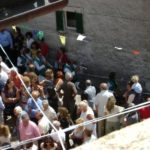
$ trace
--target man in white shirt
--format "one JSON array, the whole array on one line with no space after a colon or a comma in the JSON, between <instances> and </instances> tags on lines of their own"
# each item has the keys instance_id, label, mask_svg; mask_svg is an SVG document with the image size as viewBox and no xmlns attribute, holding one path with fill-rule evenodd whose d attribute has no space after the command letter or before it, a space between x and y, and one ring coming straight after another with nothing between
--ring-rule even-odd
<instances>
[{"instance_id":1,"label":"man in white shirt","mask_svg":"<svg viewBox=\"0 0 150 150\"><path fill-rule=\"evenodd\" d=\"M35 115L35 116L38 121L38 127L41 135L45 135L49 132L50 128L50 124L48 118L45 117L47 116L43 116L43 114L39 111L37 111Z\"/></svg>"},{"instance_id":2,"label":"man in white shirt","mask_svg":"<svg viewBox=\"0 0 150 150\"><path fill-rule=\"evenodd\" d=\"M44 113L51 122L52 122L57 119L57 115L54 109L50 106L49 105L48 100L43 100L42 103L43 107L43 111Z\"/></svg>"},{"instance_id":3,"label":"man in white shirt","mask_svg":"<svg viewBox=\"0 0 150 150\"><path fill-rule=\"evenodd\" d=\"M94 97L95 99L96 93L96 89L93 85L92 87L92 83L91 80L86 80L86 88L84 92L86 95L87 93L87 100L89 105L93 110Z\"/></svg>"},{"instance_id":4,"label":"man in white shirt","mask_svg":"<svg viewBox=\"0 0 150 150\"><path fill-rule=\"evenodd\" d=\"M61 129L61 125L59 121L55 120L54 122L53 120L53 124L55 127L59 132L59 136L58 135L58 133L52 134L51 136L55 142L56 141L58 143L60 143L60 141L59 137L62 139L63 143L65 143L66 139L66 137L65 132ZM51 133L56 132L54 131L56 130L52 129Z\"/></svg>"},{"instance_id":5,"label":"man in white shirt","mask_svg":"<svg viewBox=\"0 0 150 150\"><path fill-rule=\"evenodd\" d=\"M87 121L91 120L95 118L94 113L91 107L89 107L87 102L86 101L82 101L79 103L79 107L80 113L81 111L80 118L81 118L85 121ZM94 123L87 125L86 124L85 128L92 131L92 134L97 137L96 130L96 124L92 124Z\"/></svg>"},{"instance_id":6,"label":"man in white shirt","mask_svg":"<svg viewBox=\"0 0 150 150\"><path fill-rule=\"evenodd\" d=\"M112 93L108 91L108 87L106 83L101 83L100 86L100 91L101 89L100 93L97 94L95 98L95 102L96 112L98 116L99 117L105 116L104 115L104 106L105 106L107 102L109 97L113 96L113 93ZM105 128L104 130L105 125L105 121L102 121L98 122L98 135L99 137L104 135L105 133Z\"/></svg>"}]
</instances>

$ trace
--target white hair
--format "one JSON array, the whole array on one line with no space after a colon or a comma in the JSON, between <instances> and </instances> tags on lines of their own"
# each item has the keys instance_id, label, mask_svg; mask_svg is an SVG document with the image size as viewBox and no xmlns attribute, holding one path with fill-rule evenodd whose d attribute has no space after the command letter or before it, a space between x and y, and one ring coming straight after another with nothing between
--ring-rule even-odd
<instances>
[{"instance_id":1,"label":"white hair","mask_svg":"<svg viewBox=\"0 0 150 150\"><path fill-rule=\"evenodd\" d=\"M12 71L10 72L18 72L18 69L16 67L12 67L10 70Z\"/></svg>"},{"instance_id":2,"label":"white hair","mask_svg":"<svg viewBox=\"0 0 150 150\"><path fill-rule=\"evenodd\" d=\"M49 104L48 100L43 100L42 103L43 105L48 104L49 106Z\"/></svg>"},{"instance_id":3,"label":"white hair","mask_svg":"<svg viewBox=\"0 0 150 150\"><path fill-rule=\"evenodd\" d=\"M22 108L20 106L16 106L14 109L14 111L18 112L16 113L21 113L22 112Z\"/></svg>"},{"instance_id":4,"label":"white hair","mask_svg":"<svg viewBox=\"0 0 150 150\"><path fill-rule=\"evenodd\" d=\"M79 107L83 107L84 108L88 107L88 103L85 99L84 101L82 101L79 103Z\"/></svg>"},{"instance_id":5,"label":"white hair","mask_svg":"<svg viewBox=\"0 0 150 150\"><path fill-rule=\"evenodd\" d=\"M134 83L140 82L139 81L139 76L138 75L134 75L131 77L131 81Z\"/></svg>"},{"instance_id":6,"label":"white hair","mask_svg":"<svg viewBox=\"0 0 150 150\"><path fill-rule=\"evenodd\" d=\"M59 121L55 120L54 122L53 120L53 125L57 128L59 128L61 124Z\"/></svg>"},{"instance_id":7,"label":"white hair","mask_svg":"<svg viewBox=\"0 0 150 150\"><path fill-rule=\"evenodd\" d=\"M72 79L72 77L73 77L71 72L66 72L65 75L65 79L68 81Z\"/></svg>"}]
</instances>

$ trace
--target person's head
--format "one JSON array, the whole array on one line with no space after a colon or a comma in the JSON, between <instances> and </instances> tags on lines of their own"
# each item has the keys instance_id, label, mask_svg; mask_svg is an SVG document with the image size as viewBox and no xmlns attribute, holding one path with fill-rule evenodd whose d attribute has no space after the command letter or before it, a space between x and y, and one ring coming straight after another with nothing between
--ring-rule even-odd
<instances>
[{"instance_id":1,"label":"person's head","mask_svg":"<svg viewBox=\"0 0 150 150\"><path fill-rule=\"evenodd\" d=\"M65 107L59 107L58 110L60 116L64 118L68 117L69 113L68 109Z\"/></svg>"},{"instance_id":2,"label":"person's head","mask_svg":"<svg viewBox=\"0 0 150 150\"><path fill-rule=\"evenodd\" d=\"M65 76L66 81L70 81L74 78L73 77L71 72L67 72L66 71Z\"/></svg>"},{"instance_id":3,"label":"person's head","mask_svg":"<svg viewBox=\"0 0 150 150\"><path fill-rule=\"evenodd\" d=\"M32 32L26 32L26 34L25 35L27 39L29 39L33 37L33 36Z\"/></svg>"},{"instance_id":4,"label":"person's head","mask_svg":"<svg viewBox=\"0 0 150 150\"><path fill-rule=\"evenodd\" d=\"M84 140L86 138L90 138L92 134L92 131L87 129L85 129L84 132Z\"/></svg>"},{"instance_id":5,"label":"person's head","mask_svg":"<svg viewBox=\"0 0 150 150\"><path fill-rule=\"evenodd\" d=\"M28 71L31 72L35 72L35 65L32 63L31 62L28 66Z\"/></svg>"},{"instance_id":6,"label":"person's head","mask_svg":"<svg viewBox=\"0 0 150 150\"><path fill-rule=\"evenodd\" d=\"M105 90L103 91L108 90L108 86L107 83L101 83L100 86L100 90L102 91Z\"/></svg>"},{"instance_id":7,"label":"person's head","mask_svg":"<svg viewBox=\"0 0 150 150\"><path fill-rule=\"evenodd\" d=\"M111 111L114 107L116 103L116 100L114 96L110 96L112 97L109 97L107 102L106 107L109 112L111 112Z\"/></svg>"},{"instance_id":8,"label":"person's head","mask_svg":"<svg viewBox=\"0 0 150 150\"><path fill-rule=\"evenodd\" d=\"M17 26L16 27L16 32L19 34L21 34L21 28Z\"/></svg>"},{"instance_id":9,"label":"person's head","mask_svg":"<svg viewBox=\"0 0 150 150\"><path fill-rule=\"evenodd\" d=\"M9 89L13 87L14 85L14 81L13 81L10 79L8 79L6 83L6 87Z\"/></svg>"},{"instance_id":10,"label":"person's head","mask_svg":"<svg viewBox=\"0 0 150 150\"><path fill-rule=\"evenodd\" d=\"M74 121L76 122L74 123L79 124L84 122L84 119L83 118L79 118Z\"/></svg>"},{"instance_id":11,"label":"person's head","mask_svg":"<svg viewBox=\"0 0 150 150\"><path fill-rule=\"evenodd\" d=\"M80 111L86 112L88 107L88 103L86 101L82 101L79 103L79 107Z\"/></svg>"},{"instance_id":12,"label":"person's head","mask_svg":"<svg viewBox=\"0 0 150 150\"><path fill-rule=\"evenodd\" d=\"M24 53L26 54L30 54L30 49L28 48L24 48Z\"/></svg>"},{"instance_id":13,"label":"person's head","mask_svg":"<svg viewBox=\"0 0 150 150\"><path fill-rule=\"evenodd\" d=\"M53 124L58 131L60 129L61 123L59 121L55 120L54 119Z\"/></svg>"},{"instance_id":14,"label":"person's head","mask_svg":"<svg viewBox=\"0 0 150 150\"><path fill-rule=\"evenodd\" d=\"M42 103L42 105L45 112L48 108L49 106L49 104L48 100L43 100Z\"/></svg>"},{"instance_id":15,"label":"person's head","mask_svg":"<svg viewBox=\"0 0 150 150\"><path fill-rule=\"evenodd\" d=\"M12 68L10 72L10 75L12 78L17 76L17 68Z\"/></svg>"},{"instance_id":16,"label":"person's head","mask_svg":"<svg viewBox=\"0 0 150 150\"><path fill-rule=\"evenodd\" d=\"M0 124L0 135L6 137L8 137L10 135L10 131L8 126L6 125Z\"/></svg>"},{"instance_id":17,"label":"person's head","mask_svg":"<svg viewBox=\"0 0 150 150\"><path fill-rule=\"evenodd\" d=\"M59 78L63 79L63 75L62 71L57 71L56 76L58 78Z\"/></svg>"},{"instance_id":18,"label":"person's head","mask_svg":"<svg viewBox=\"0 0 150 150\"><path fill-rule=\"evenodd\" d=\"M29 117L28 113L24 111L22 111L21 116L22 122L24 127L27 127L29 123L30 118Z\"/></svg>"},{"instance_id":19,"label":"person's head","mask_svg":"<svg viewBox=\"0 0 150 150\"><path fill-rule=\"evenodd\" d=\"M54 77L54 73L52 69L47 69L45 72L45 76L50 79L53 79Z\"/></svg>"},{"instance_id":20,"label":"person's head","mask_svg":"<svg viewBox=\"0 0 150 150\"><path fill-rule=\"evenodd\" d=\"M27 149L29 149L33 146L33 142L31 142L25 145Z\"/></svg>"},{"instance_id":21,"label":"person's head","mask_svg":"<svg viewBox=\"0 0 150 150\"><path fill-rule=\"evenodd\" d=\"M139 76L138 75L134 75L131 77L131 81L134 83L138 83L139 81Z\"/></svg>"},{"instance_id":22,"label":"person's head","mask_svg":"<svg viewBox=\"0 0 150 150\"><path fill-rule=\"evenodd\" d=\"M22 76L22 79L25 84L27 87L30 86L30 78L27 76Z\"/></svg>"},{"instance_id":23,"label":"person's head","mask_svg":"<svg viewBox=\"0 0 150 150\"><path fill-rule=\"evenodd\" d=\"M32 92L32 96L36 101L37 99L38 98L40 94L39 91L35 90L33 90Z\"/></svg>"},{"instance_id":24,"label":"person's head","mask_svg":"<svg viewBox=\"0 0 150 150\"><path fill-rule=\"evenodd\" d=\"M35 117L38 121L39 120L43 117L43 115L39 110L35 112Z\"/></svg>"},{"instance_id":25,"label":"person's head","mask_svg":"<svg viewBox=\"0 0 150 150\"><path fill-rule=\"evenodd\" d=\"M47 148L49 148L49 149L54 147L54 143L55 143L52 137L49 137L44 140L44 145L42 146L46 149Z\"/></svg>"},{"instance_id":26,"label":"person's head","mask_svg":"<svg viewBox=\"0 0 150 150\"><path fill-rule=\"evenodd\" d=\"M60 51L63 53L67 52L65 51L67 50L63 47L60 47Z\"/></svg>"},{"instance_id":27,"label":"person's head","mask_svg":"<svg viewBox=\"0 0 150 150\"><path fill-rule=\"evenodd\" d=\"M20 106L16 106L14 109L14 114L17 118L20 114L21 115L22 110L23 111L21 107Z\"/></svg>"},{"instance_id":28,"label":"person's head","mask_svg":"<svg viewBox=\"0 0 150 150\"><path fill-rule=\"evenodd\" d=\"M127 84L127 90L131 90L131 88L133 84L132 80L131 82L130 80Z\"/></svg>"},{"instance_id":29,"label":"person's head","mask_svg":"<svg viewBox=\"0 0 150 150\"><path fill-rule=\"evenodd\" d=\"M37 42L35 40L33 43L32 41L31 48L32 49L39 49L39 46Z\"/></svg>"},{"instance_id":30,"label":"person's head","mask_svg":"<svg viewBox=\"0 0 150 150\"><path fill-rule=\"evenodd\" d=\"M38 77L36 73L34 72L30 72L29 75L29 79L30 77L31 84L36 83L38 83Z\"/></svg>"},{"instance_id":31,"label":"person's head","mask_svg":"<svg viewBox=\"0 0 150 150\"><path fill-rule=\"evenodd\" d=\"M91 80L87 79L85 83L86 85L86 87L93 85L92 84Z\"/></svg>"},{"instance_id":32,"label":"person's head","mask_svg":"<svg viewBox=\"0 0 150 150\"><path fill-rule=\"evenodd\" d=\"M76 125L80 124L84 122L84 119L83 118L79 118L75 120ZM82 125L77 128L81 130L85 127L83 125Z\"/></svg>"}]
</instances>

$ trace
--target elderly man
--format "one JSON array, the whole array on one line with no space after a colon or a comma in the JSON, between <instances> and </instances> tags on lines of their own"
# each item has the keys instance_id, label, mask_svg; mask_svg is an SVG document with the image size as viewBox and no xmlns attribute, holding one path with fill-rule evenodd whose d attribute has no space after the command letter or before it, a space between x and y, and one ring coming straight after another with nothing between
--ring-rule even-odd
<instances>
[{"instance_id":1,"label":"elderly man","mask_svg":"<svg viewBox=\"0 0 150 150\"><path fill-rule=\"evenodd\" d=\"M38 126L33 122L29 119L29 115L25 112L23 114L22 112L21 118L21 122L20 120L19 126L20 140L22 141L27 140L41 136Z\"/></svg>"},{"instance_id":2,"label":"elderly man","mask_svg":"<svg viewBox=\"0 0 150 150\"><path fill-rule=\"evenodd\" d=\"M48 100L43 100L42 102L43 108L43 112L47 117L50 121L58 120L57 119L57 115L54 109L50 106L49 105Z\"/></svg>"},{"instance_id":3,"label":"elderly man","mask_svg":"<svg viewBox=\"0 0 150 150\"><path fill-rule=\"evenodd\" d=\"M42 135L46 135L49 131L50 129L50 124L48 118L45 116L39 111L38 110L35 114L35 116L38 121L38 127L40 131L41 136Z\"/></svg>"},{"instance_id":4,"label":"elderly man","mask_svg":"<svg viewBox=\"0 0 150 150\"><path fill-rule=\"evenodd\" d=\"M16 106L14 109L14 114L16 117L16 126L13 131L14 132L16 132L18 139L20 139L19 132L19 126L21 119L21 114L24 113L24 112L20 106Z\"/></svg>"},{"instance_id":5,"label":"elderly man","mask_svg":"<svg viewBox=\"0 0 150 150\"><path fill-rule=\"evenodd\" d=\"M100 93L97 94L95 98L95 102L96 112L98 116L99 117L105 116L104 115L104 106L105 106L107 102L109 97L113 96L113 93L112 93L108 91L108 87L106 83L101 83L100 86L100 91L101 89ZM104 130L105 125L105 121L101 121L99 122L98 123L98 136L103 136L105 133L105 128Z\"/></svg>"},{"instance_id":6,"label":"elderly man","mask_svg":"<svg viewBox=\"0 0 150 150\"><path fill-rule=\"evenodd\" d=\"M87 101L83 100L85 101L81 101L79 104L79 111L81 112L80 117L81 118L85 121L87 121L91 120L95 118L94 113L91 107L89 107ZM85 128L92 131L92 134L97 137L96 130L96 124L92 124L94 123L87 125L86 124Z\"/></svg>"},{"instance_id":7,"label":"elderly man","mask_svg":"<svg viewBox=\"0 0 150 150\"><path fill-rule=\"evenodd\" d=\"M63 84L59 90L61 90L61 88L64 92L63 102L63 106L67 108L69 110L69 114L70 113L72 118L75 119L74 113L75 109L75 99L74 99L77 93L77 90L74 83L72 81L71 83L73 76L72 78L72 74L69 72L68 71L65 75L65 78L66 80Z\"/></svg>"},{"instance_id":8,"label":"elderly man","mask_svg":"<svg viewBox=\"0 0 150 150\"><path fill-rule=\"evenodd\" d=\"M40 110L38 109L37 105L42 109L42 100L40 99L40 97L39 97L39 91L36 91L36 90L32 91L32 96L34 98L34 100L31 98L28 99L26 111L27 110L27 112L28 112L32 121L37 122L36 118L35 118L35 113L37 112L37 110ZM35 104L34 100L36 101L37 105Z\"/></svg>"},{"instance_id":9,"label":"elderly man","mask_svg":"<svg viewBox=\"0 0 150 150\"><path fill-rule=\"evenodd\" d=\"M86 88L84 92L85 95L86 93L87 97L88 103L91 108L93 108L94 99L96 95L96 89L93 85L92 87L92 83L91 80L87 79L89 80L86 80Z\"/></svg>"},{"instance_id":10,"label":"elderly man","mask_svg":"<svg viewBox=\"0 0 150 150\"><path fill-rule=\"evenodd\" d=\"M61 127L61 123L59 121L55 120L54 122L53 120L53 124L55 127L59 132L59 136L58 135L58 133L52 134L51 136L55 142L56 141L58 143L60 143L60 141L59 137L60 137L63 142L65 143L66 139L66 137L65 133L62 129ZM54 131L56 130L52 129L51 133L56 132Z\"/></svg>"}]
</instances>

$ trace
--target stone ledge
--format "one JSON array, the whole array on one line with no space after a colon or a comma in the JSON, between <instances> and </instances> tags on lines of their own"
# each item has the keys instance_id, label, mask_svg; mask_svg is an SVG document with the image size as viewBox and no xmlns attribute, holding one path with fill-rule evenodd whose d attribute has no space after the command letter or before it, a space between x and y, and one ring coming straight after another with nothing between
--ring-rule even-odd
<instances>
[{"instance_id":1,"label":"stone ledge","mask_svg":"<svg viewBox=\"0 0 150 150\"><path fill-rule=\"evenodd\" d=\"M149 150L150 148L150 126L149 128L150 123L150 119L148 119L144 121L127 127L120 130L114 132L95 141L91 143L84 145L81 146L74 149L75 150L112 150Z\"/></svg>"}]
</instances>

